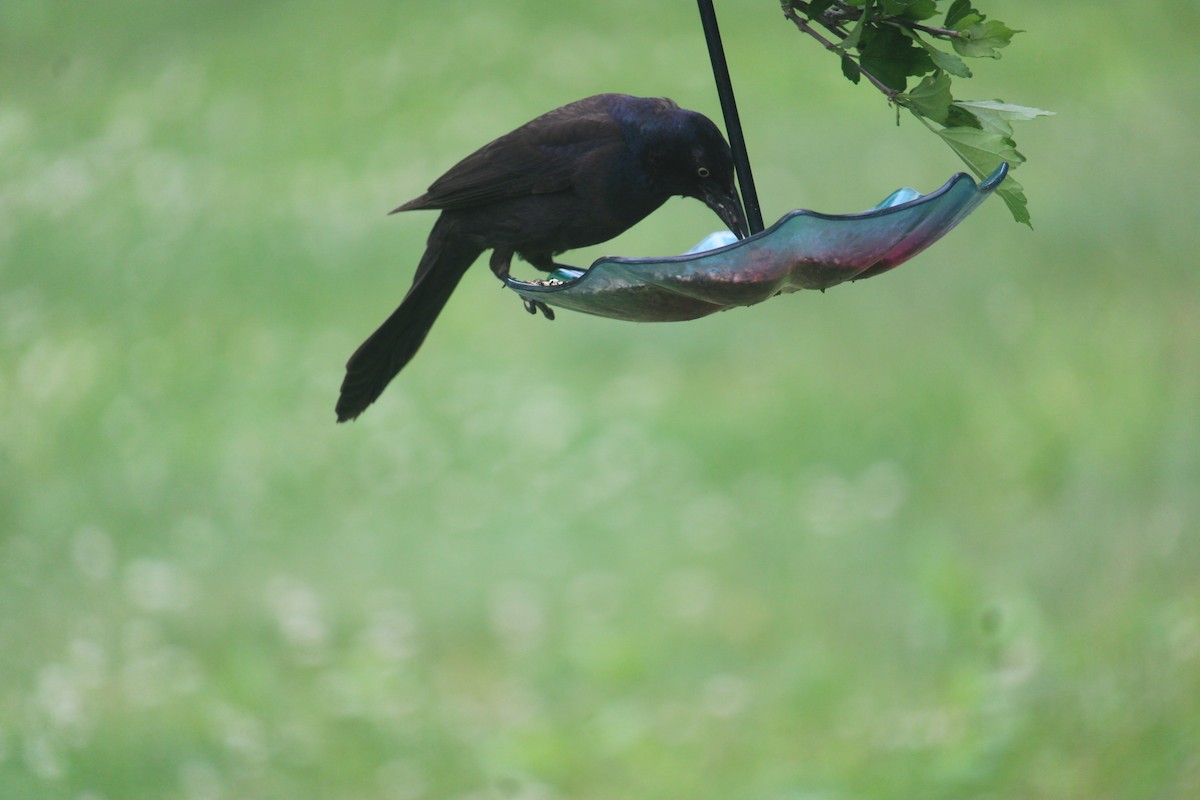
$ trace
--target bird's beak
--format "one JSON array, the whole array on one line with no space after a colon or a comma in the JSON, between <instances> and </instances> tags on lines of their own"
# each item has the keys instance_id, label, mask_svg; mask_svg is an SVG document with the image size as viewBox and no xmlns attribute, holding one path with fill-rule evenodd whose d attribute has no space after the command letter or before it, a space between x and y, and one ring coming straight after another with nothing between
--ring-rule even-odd
<instances>
[{"instance_id":1,"label":"bird's beak","mask_svg":"<svg viewBox=\"0 0 1200 800\"><path fill-rule=\"evenodd\" d=\"M749 231L741 203L736 191L732 190L728 192L705 192L702 201L718 215L721 219L740 239L749 236Z\"/></svg>"}]
</instances>

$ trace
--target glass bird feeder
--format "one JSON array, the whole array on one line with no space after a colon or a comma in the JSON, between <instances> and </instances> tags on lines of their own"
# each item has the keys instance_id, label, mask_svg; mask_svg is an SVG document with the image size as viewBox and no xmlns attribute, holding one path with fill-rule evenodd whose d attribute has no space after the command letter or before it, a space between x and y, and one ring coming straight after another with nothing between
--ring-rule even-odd
<instances>
[{"instance_id":1,"label":"glass bird feeder","mask_svg":"<svg viewBox=\"0 0 1200 800\"><path fill-rule=\"evenodd\" d=\"M992 194L1008 174L1008 164L1002 163L978 185L970 176L959 172L937 191L923 195L912 189L900 189L872 209L856 214L832 215L806 210L792 211L764 230L734 96L711 0L697 0L751 234L740 241L730 232L714 233L686 254L656 258L603 257L586 270L560 268L543 280L525 281L510 277L505 283L533 309L541 304L617 319L642 322L691 320L734 307L754 305L775 296L804 289L827 289L840 283L874 277L910 259L940 239Z\"/></svg>"}]
</instances>

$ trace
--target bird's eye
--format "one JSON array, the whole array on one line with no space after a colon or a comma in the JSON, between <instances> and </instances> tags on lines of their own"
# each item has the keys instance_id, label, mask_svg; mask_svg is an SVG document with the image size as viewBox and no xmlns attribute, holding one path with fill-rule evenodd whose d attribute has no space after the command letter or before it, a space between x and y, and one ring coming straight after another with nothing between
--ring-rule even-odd
<instances>
[{"instance_id":1,"label":"bird's eye","mask_svg":"<svg viewBox=\"0 0 1200 800\"><path fill-rule=\"evenodd\" d=\"M710 174L710 170L706 167L702 166L698 168L697 173L700 178L707 178Z\"/></svg>"}]
</instances>

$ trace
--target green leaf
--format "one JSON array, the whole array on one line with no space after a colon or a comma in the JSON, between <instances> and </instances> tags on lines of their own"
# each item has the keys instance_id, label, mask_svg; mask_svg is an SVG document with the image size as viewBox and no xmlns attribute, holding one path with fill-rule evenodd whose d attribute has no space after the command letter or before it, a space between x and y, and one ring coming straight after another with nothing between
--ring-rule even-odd
<instances>
[{"instance_id":1,"label":"green leaf","mask_svg":"<svg viewBox=\"0 0 1200 800\"><path fill-rule=\"evenodd\" d=\"M1026 159L1015 149L1015 143L1009 138L996 133L973 128L959 128L944 128L937 132L976 175L981 178L989 174L1002 162L1007 162L1014 169ZM1016 222L1031 225L1024 189L1010 174L997 190Z\"/></svg>"},{"instance_id":2,"label":"green leaf","mask_svg":"<svg viewBox=\"0 0 1200 800\"><path fill-rule=\"evenodd\" d=\"M862 68L873 75L886 86L897 91L905 91L908 77L927 74L935 68L928 54L897 29L891 26L877 29L868 29L864 35L864 42L860 48Z\"/></svg>"},{"instance_id":3,"label":"green leaf","mask_svg":"<svg viewBox=\"0 0 1200 800\"><path fill-rule=\"evenodd\" d=\"M1011 123L1015 121L1028 121L1040 116L1054 115L1051 111L1005 103L1000 101L953 101L953 105L971 114L978 122L981 129L1012 137Z\"/></svg>"},{"instance_id":4,"label":"green leaf","mask_svg":"<svg viewBox=\"0 0 1200 800\"><path fill-rule=\"evenodd\" d=\"M1024 158L1015 148L1015 142L1010 138L994 132L968 127L954 127L938 130L938 134L977 175L986 176L1002 162L1007 162L1013 167L1024 162Z\"/></svg>"},{"instance_id":5,"label":"green leaf","mask_svg":"<svg viewBox=\"0 0 1200 800\"><path fill-rule=\"evenodd\" d=\"M965 63L958 56L941 50L921 37L917 32L903 27L897 29L923 48L937 68L957 77L968 78L972 77L972 73Z\"/></svg>"},{"instance_id":6,"label":"green leaf","mask_svg":"<svg viewBox=\"0 0 1200 800\"><path fill-rule=\"evenodd\" d=\"M854 27L840 45L841 52L845 53L859 46L862 37L866 29L866 24L870 15L874 0L865 0L862 12Z\"/></svg>"},{"instance_id":7,"label":"green leaf","mask_svg":"<svg viewBox=\"0 0 1200 800\"><path fill-rule=\"evenodd\" d=\"M946 124L952 101L950 90L951 80L945 73L940 72L931 76L927 76L911 91L898 97L897 101L920 115L940 124Z\"/></svg>"},{"instance_id":8,"label":"green leaf","mask_svg":"<svg viewBox=\"0 0 1200 800\"><path fill-rule=\"evenodd\" d=\"M814 0L808 3L808 7L806 12L809 19L815 19L825 12L828 8L832 6L836 0Z\"/></svg>"},{"instance_id":9,"label":"green leaf","mask_svg":"<svg viewBox=\"0 0 1200 800\"><path fill-rule=\"evenodd\" d=\"M841 57L841 67L843 75L854 84L858 84L861 77L861 73L856 62L844 53Z\"/></svg>"},{"instance_id":10,"label":"green leaf","mask_svg":"<svg viewBox=\"0 0 1200 800\"><path fill-rule=\"evenodd\" d=\"M951 40L951 44L960 55L971 57L981 57L1000 58L999 49L1007 46L1015 34L1021 32L1010 28L1002 22L993 20L985 21L981 20L965 28L958 28L962 35Z\"/></svg>"},{"instance_id":11,"label":"green leaf","mask_svg":"<svg viewBox=\"0 0 1200 800\"><path fill-rule=\"evenodd\" d=\"M974 25L978 24L983 21L984 16L974 13L970 13L963 17L953 26L946 26L957 31L964 36L967 30Z\"/></svg>"},{"instance_id":12,"label":"green leaf","mask_svg":"<svg viewBox=\"0 0 1200 800\"><path fill-rule=\"evenodd\" d=\"M957 77L968 78L972 77L972 73L968 66L956 55L943 51L920 40L921 45L926 51L937 68Z\"/></svg>"},{"instance_id":13,"label":"green leaf","mask_svg":"<svg viewBox=\"0 0 1200 800\"><path fill-rule=\"evenodd\" d=\"M961 127L982 128L981 122L968 110L952 103L946 120L943 124L947 127Z\"/></svg>"},{"instance_id":14,"label":"green leaf","mask_svg":"<svg viewBox=\"0 0 1200 800\"><path fill-rule=\"evenodd\" d=\"M1028 209L1028 202L1021 184L1015 180L1010 172L1001 185L997 188L996 192L1006 204L1015 221L1031 226L1031 219Z\"/></svg>"},{"instance_id":15,"label":"green leaf","mask_svg":"<svg viewBox=\"0 0 1200 800\"><path fill-rule=\"evenodd\" d=\"M934 16L937 12L936 0L882 0L882 10L888 15L914 21L924 20Z\"/></svg>"},{"instance_id":16,"label":"green leaf","mask_svg":"<svg viewBox=\"0 0 1200 800\"><path fill-rule=\"evenodd\" d=\"M945 27L950 28L957 29L958 23L965 17L969 15L973 15L982 21L983 16L971 6L970 0L955 0L946 14L944 22Z\"/></svg>"}]
</instances>

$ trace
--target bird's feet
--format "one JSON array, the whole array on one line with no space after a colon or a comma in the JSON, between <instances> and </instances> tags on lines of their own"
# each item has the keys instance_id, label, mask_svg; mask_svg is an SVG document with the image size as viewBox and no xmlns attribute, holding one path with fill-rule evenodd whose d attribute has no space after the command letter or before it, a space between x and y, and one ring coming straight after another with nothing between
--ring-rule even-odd
<instances>
[{"instance_id":1,"label":"bird's feet","mask_svg":"<svg viewBox=\"0 0 1200 800\"><path fill-rule=\"evenodd\" d=\"M534 300L527 298L523 298L525 310L532 315L536 315L540 311L547 320L552 321L556 318L552 309L546 304L539 300Z\"/></svg>"}]
</instances>

